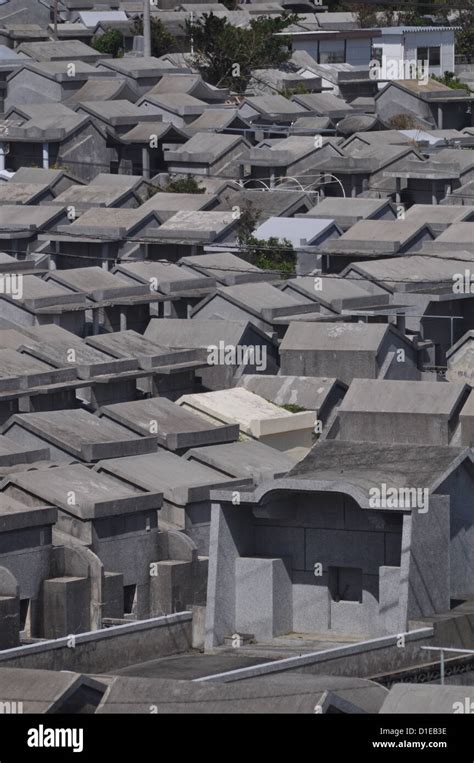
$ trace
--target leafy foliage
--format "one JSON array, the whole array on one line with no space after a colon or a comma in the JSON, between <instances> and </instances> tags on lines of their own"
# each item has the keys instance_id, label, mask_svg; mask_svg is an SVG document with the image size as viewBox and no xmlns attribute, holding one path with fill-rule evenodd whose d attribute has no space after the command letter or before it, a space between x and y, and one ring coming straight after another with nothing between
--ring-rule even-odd
<instances>
[{"instance_id":1,"label":"leafy foliage","mask_svg":"<svg viewBox=\"0 0 474 763\"><path fill-rule=\"evenodd\" d=\"M101 53L110 54L114 58L122 57L123 54L124 44L123 34L117 29L108 29L103 35L95 37L92 42L92 47Z\"/></svg>"},{"instance_id":2,"label":"leafy foliage","mask_svg":"<svg viewBox=\"0 0 474 763\"><path fill-rule=\"evenodd\" d=\"M464 56L469 63L474 62L474 0L466 0L464 8L458 10L455 24L461 27L456 36L456 54Z\"/></svg>"},{"instance_id":3,"label":"leafy foliage","mask_svg":"<svg viewBox=\"0 0 474 763\"><path fill-rule=\"evenodd\" d=\"M304 83L300 81L296 86L288 88L284 88L281 92L283 96L289 99L294 95L301 95L308 94L310 91L306 88Z\"/></svg>"},{"instance_id":4,"label":"leafy foliage","mask_svg":"<svg viewBox=\"0 0 474 763\"><path fill-rule=\"evenodd\" d=\"M388 126L392 129L396 130L400 130L417 129L418 124L415 118L411 115L405 113L401 113L391 117L387 122Z\"/></svg>"},{"instance_id":5,"label":"leafy foliage","mask_svg":"<svg viewBox=\"0 0 474 763\"><path fill-rule=\"evenodd\" d=\"M240 213L236 233L239 244L244 245L255 229L261 216L261 210L255 205L247 202L240 211Z\"/></svg>"},{"instance_id":6,"label":"leafy foliage","mask_svg":"<svg viewBox=\"0 0 474 763\"><path fill-rule=\"evenodd\" d=\"M150 38L151 44L151 56L159 57L167 53L176 46L176 38L167 30L159 19L151 18L151 25ZM137 19L135 22L135 32L138 36L143 34L143 23L142 19Z\"/></svg>"},{"instance_id":7,"label":"leafy foliage","mask_svg":"<svg viewBox=\"0 0 474 763\"><path fill-rule=\"evenodd\" d=\"M285 278L289 278L294 275L296 264L296 253L293 246L289 240L272 237L266 240L259 239L251 235L246 241L247 254L250 258L251 262L263 270L278 270Z\"/></svg>"},{"instance_id":8,"label":"leafy foliage","mask_svg":"<svg viewBox=\"0 0 474 763\"><path fill-rule=\"evenodd\" d=\"M261 17L251 19L249 28L235 27L225 18L216 17L212 12L202 14L196 22L186 21L186 29L188 36L192 39L195 52L195 63L206 80L216 86L224 86L240 92L244 91L250 78L251 70L273 66L278 67L290 59L291 53L288 48L289 39L285 36L275 37L275 33L282 32L299 19L296 15L284 13L277 17Z\"/></svg>"},{"instance_id":9,"label":"leafy foliage","mask_svg":"<svg viewBox=\"0 0 474 763\"><path fill-rule=\"evenodd\" d=\"M391 5L382 4L378 5L366 2L354 3L338 3L336 8L330 5L330 10L351 12L355 13L358 24L363 28L393 26L401 25L414 26L430 24L425 17L427 13L434 16L442 23L447 23L450 7L447 0L433 0L430 7L422 0L414 0L408 5L395 2Z\"/></svg>"},{"instance_id":10,"label":"leafy foliage","mask_svg":"<svg viewBox=\"0 0 474 763\"><path fill-rule=\"evenodd\" d=\"M431 75L431 78L453 89L459 89L467 91L468 90L467 86L462 83L456 76L454 72L445 71L443 76L439 77L435 75Z\"/></svg>"},{"instance_id":11,"label":"leafy foliage","mask_svg":"<svg viewBox=\"0 0 474 763\"><path fill-rule=\"evenodd\" d=\"M205 188L200 186L198 182L194 176L189 175L185 178L180 178L170 179L167 183L164 189L165 192L174 193L182 193L201 194L205 192Z\"/></svg>"},{"instance_id":12,"label":"leafy foliage","mask_svg":"<svg viewBox=\"0 0 474 763\"><path fill-rule=\"evenodd\" d=\"M294 273L296 265L296 253L290 241L274 237L264 240L256 238L253 233L261 216L261 210L253 205L248 205L241 212L237 229L237 241L243 249L240 256L263 270L276 270L281 272L285 278L291 277Z\"/></svg>"}]
</instances>

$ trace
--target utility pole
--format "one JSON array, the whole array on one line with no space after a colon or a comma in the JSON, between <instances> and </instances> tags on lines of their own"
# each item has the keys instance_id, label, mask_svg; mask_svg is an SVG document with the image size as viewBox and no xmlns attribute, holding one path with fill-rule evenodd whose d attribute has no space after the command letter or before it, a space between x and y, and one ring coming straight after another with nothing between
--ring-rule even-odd
<instances>
[{"instance_id":1,"label":"utility pole","mask_svg":"<svg viewBox=\"0 0 474 763\"><path fill-rule=\"evenodd\" d=\"M53 0L53 35L55 40L59 39L58 38L57 32L58 18L58 0Z\"/></svg>"},{"instance_id":2,"label":"utility pole","mask_svg":"<svg viewBox=\"0 0 474 763\"><path fill-rule=\"evenodd\" d=\"M143 32L144 42L143 55L147 57L151 56L151 31L150 8L150 0L144 0L143 21Z\"/></svg>"}]
</instances>

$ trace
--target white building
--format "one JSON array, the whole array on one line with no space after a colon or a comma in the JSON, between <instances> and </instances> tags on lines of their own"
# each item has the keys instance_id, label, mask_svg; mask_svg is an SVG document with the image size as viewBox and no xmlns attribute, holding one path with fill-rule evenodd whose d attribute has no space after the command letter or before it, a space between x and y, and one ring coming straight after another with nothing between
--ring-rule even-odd
<instances>
[{"instance_id":1,"label":"white building","mask_svg":"<svg viewBox=\"0 0 474 763\"><path fill-rule=\"evenodd\" d=\"M325 30L277 33L277 36L289 37L292 51L306 51L318 64L347 63L357 67L368 65L372 57L372 49L374 40L380 37L380 29L352 29L348 30Z\"/></svg>"},{"instance_id":2,"label":"white building","mask_svg":"<svg viewBox=\"0 0 474 763\"><path fill-rule=\"evenodd\" d=\"M382 62L385 57L387 73L390 75L391 68L389 64L393 62L395 70L399 65L399 71L403 73L410 70L410 62L422 62L423 68L428 61L428 75L441 75L448 71L454 72L455 66L455 27L415 26L406 27L389 27L380 29L381 37L375 40L373 46L373 57ZM407 79L411 76L389 76L386 79Z\"/></svg>"},{"instance_id":3,"label":"white building","mask_svg":"<svg viewBox=\"0 0 474 763\"><path fill-rule=\"evenodd\" d=\"M455 34L458 27L434 26L407 26L405 27L389 27L372 29L326 30L278 33L291 39L290 45L293 51L306 51L319 64L349 64L357 68L366 67L376 58L382 65L385 58L384 75L381 79L396 80L414 78L416 74L410 74L410 62L420 62L423 69L428 61L428 75L441 75L446 71L455 71Z\"/></svg>"}]
</instances>

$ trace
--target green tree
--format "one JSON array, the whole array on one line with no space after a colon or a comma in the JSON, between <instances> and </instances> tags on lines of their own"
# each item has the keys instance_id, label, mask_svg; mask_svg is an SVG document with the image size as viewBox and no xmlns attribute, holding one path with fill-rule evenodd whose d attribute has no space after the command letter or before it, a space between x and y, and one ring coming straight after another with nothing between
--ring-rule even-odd
<instances>
[{"instance_id":1,"label":"green tree","mask_svg":"<svg viewBox=\"0 0 474 763\"><path fill-rule=\"evenodd\" d=\"M465 57L469 64L474 61L474 0L466 0L464 8L458 10L455 24L461 27L456 36L456 53Z\"/></svg>"},{"instance_id":2,"label":"green tree","mask_svg":"<svg viewBox=\"0 0 474 763\"><path fill-rule=\"evenodd\" d=\"M176 46L176 38L167 30L159 19L151 18L151 25L150 33L151 43L151 55L157 57L164 55ZM137 19L135 22L135 32L138 36L143 34L143 23L142 19Z\"/></svg>"},{"instance_id":3,"label":"green tree","mask_svg":"<svg viewBox=\"0 0 474 763\"><path fill-rule=\"evenodd\" d=\"M409 5L394 2L392 5L368 3L368 2L340 4L338 8L329 6L331 11L342 10L355 13L358 24L362 28L394 26L399 25L407 25L414 26L427 24L426 14L434 15L441 22L447 23L450 7L447 0L432 0L431 7L428 7L424 0L412 0Z\"/></svg>"},{"instance_id":4,"label":"green tree","mask_svg":"<svg viewBox=\"0 0 474 763\"><path fill-rule=\"evenodd\" d=\"M245 245L257 226L262 213L260 208L247 201L240 210L240 214L238 219L238 223L236 229L236 234L237 240L240 245Z\"/></svg>"},{"instance_id":5,"label":"green tree","mask_svg":"<svg viewBox=\"0 0 474 763\"><path fill-rule=\"evenodd\" d=\"M195 177L189 175L185 178L180 178L170 179L167 183L164 189L165 192L174 193L182 193L201 194L205 192L205 188L200 186Z\"/></svg>"},{"instance_id":6,"label":"green tree","mask_svg":"<svg viewBox=\"0 0 474 763\"><path fill-rule=\"evenodd\" d=\"M283 96L289 99L294 95L299 95L308 94L310 91L306 87L302 81L293 87L285 88L280 92Z\"/></svg>"},{"instance_id":7,"label":"green tree","mask_svg":"<svg viewBox=\"0 0 474 763\"><path fill-rule=\"evenodd\" d=\"M298 18L295 14L283 14L276 18L262 17L251 20L248 28L235 27L225 18L216 17L212 12L203 14L194 22L186 21L186 29L188 36L192 38L195 51L195 63L206 80L215 86L225 86L242 93L250 80L251 70L273 66L278 67L290 59L291 53L288 46L289 37L275 37L275 33L282 33L291 25L297 22Z\"/></svg>"},{"instance_id":8,"label":"green tree","mask_svg":"<svg viewBox=\"0 0 474 763\"><path fill-rule=\"evenodd\" d=\"M264 270L275 270L281 272L285 278L291 277L294 273L296 265L296 253L290 241L273 237L266 240L259 239L252 234L257 226L262 213L256 205L247 203L241 210L236 231L237 241L241 248L240 256L249 262Z\"/></svg>"},{"instance_id":9,"label":"green tree","mask_svg":"<svg viewBox=\"0 0 474 763\"><path fill-rule=\"evenodd\" d=\"M459 80L456 76L454 72L447 71L441 76L431 75L431 78L453 89L457 89L464 90L469 92L468 87Z\"/></svg>"},{"instance_id":10,"label":"green tree","mask_svg":"<svg viewBox=\"0 0 474 763\"><path fill-rule=\"evenodd\" d=\"M95 37L92 42L92 47L102 53L111 54L113 58L117 58L123 56L124 44L123 34L118 29L109 29L100 36Z\"/></svg>"},{"instance_id":11,"label":"green tree","mask_svg":"<svg viewBox=\"0 0 474 763\"><path fill-rule=\"evenodd\" d=\"M246 257L251 263L264 270L274 270L280 272L284 278L290 278L295 274L296 262L296 253L293 246L290 241L285 238L271 237L266 240L259 239L253 236L249 236L246 241L245 246Z\"/></svg>"}]
</instances>

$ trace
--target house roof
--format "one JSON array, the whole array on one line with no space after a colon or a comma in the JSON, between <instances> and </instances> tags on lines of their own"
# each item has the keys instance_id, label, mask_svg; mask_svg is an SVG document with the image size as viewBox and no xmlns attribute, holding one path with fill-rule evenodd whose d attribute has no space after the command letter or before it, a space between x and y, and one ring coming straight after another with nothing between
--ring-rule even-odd
<instances>
[{"instance_id":1,"label":"house roof","mask_svg":"<svg viewBox=\"0 0 474 763\"><path fill-rule=\"evenodd\" d=\"M458 340L451 347L446 354L447 359L451 358L452 356L455 361L456 353L466 344L471 344L474 339L474 330L469 330Z\"/></svg>"},{"instance_id":2,"label":"house roof","mask_svg":"<svg viewBox=\"0 0 474 763\"><path fill-rule=\"evenodd\" d=\"M75 185L71 186L58 195L54 200L48 203L62 206L75 205L84 205L98 207L102 207L113 206L119 203L122 199L129 198L134 199L133 190L129 188L124 188L119 184L117 188L91 184L89 185ZM135 198L136 206L138 206L138 200Z\"/></svg>"},{"instance_id":3,"label":"house roof","mask_svg":"<svg viewBox=\"0 0 474 763\"><path fill-rule=\"evenodd\" d=\"M248 283L225 287L219 287L216 294L240 306L245 310L258 316L265 311L273 311L279 308L285 308L288 312L301 306L301 300L297 299L289 294L280 290L268 282L259 282L255 283ZM206 300L198 304L192 314L198 316L200 308L203 306ZM207 300L213 299L212 294Z\"/></svg>"},{"instance_id":4,"label":"house roof","mask_svg":"<svg viewBox=\"0 0 474 763\"><path fill-rule=\"evenodd\" d=\"M48 184L28 183L21 183L19 182L13 183L11 181L0 186L0 204L5 203L10 204L33 204L50 189Z\"/></svg>"},{"instance_id":5,"label":"house roof","mask_svg":"<svg viewBox=\"0 0 474 763\"><path fill-rule=\"evenodd\" d=\"M127 100L111 100L84 102L77 103L74 107L76 111L85 112L102 121L107 122L115 126L132 122L152 122L156 119L156 115L150 114L145 110Z\"/></svg>"},{"instance_id":6,"label":"house roof","mask_svg":"<svg viewBox=\"0 0 474 763\"><path fill-rule=\"evenodd\" d=\"M369 292L363 280L347 279L337 276L324 275L318 282L318 275L304 276L286 280L282 284L283 290L294 295L298 293L314 302L318 302L338 312L343 308L345 301L358 300L360 305L363 299L367 305L370 301L374 304L381 302L381 294L374 295L373 289ZM388 295L384 298L388 302ZM351 304L356 307L357 302Z\"/></svg>"},{"instance_id":7,"label":"house roof","mask_svg":"<svg viewBox=\"0 0 474 763\"><path fill-rule=\"evenodd\" d=\"M291 115L296 114L300 115L306 110L296 103L279 94L275 95L265 95L255 96L246 96L243 101L243 104L247 104L264 116L270 116L283 114L287 114Z\"/></svg>"},{"instance_id":8,"label":"house roof","mask_svg":"<svg viewBox=\"0 0 474 763\"><path fill-rule=\"evenodd\" d=\"M304 107L309 111L315 112L316 114L324 116L331 116L331 114L350 113L354 111L353 107L342 99L329 93L308 93L310 94L296 95L292 95L292 102L300 105Z\"/></svg>"},{"instance_id":9,"label":"house roof","mask_svg":"<svg viewBox=\"0 0 474 763\"><path fill-rule=\"evenodd\" d=\"M453 222L450 226L443 231L436 239L436 244L443 244L445 243L453 245L454 244L459 245L467 249L472 249L474 246L474 226L472 222Z\"/></svg>"},{"instance_id":10,"label":"house roof","mask_svg":"<svg viewBox=\"0 0 474 763\"><path fill-rule=\"evenodd\" d=\"M220 208L230 209L237 206L244 210L248 204L254 212L259 213L259 221L273 217L279 217L287 212L289 217L294 211L310 209L313 203L304 191L288 193L288 189L278 188L274 189L270 192L261 189L237 188L237 187L220 194Z\"/></svg>"},{"instance_id":11,"label":"house roof","mask_svg":"<svg viewBox=\"0 0 474 763\"><path fill-rule=\"evenodd\" d=\"M144 95L137 101L137 105L142 106L146 101L170 112L182 116L199 115L207 109L208 104L189 94L180 92L174 93L163 93L153 94L149 92Z\"/></svg>"},{"instance_id":12,"label":"house roof","mask_svg":"<svg viewBox=\"0 0 474 763\"><path fill-rule=\"evenodd\" d=\"M271 217L254 230L252 235L258 239L267 240L274 237L289 240L293 246L297 247L306 246L311 246L313 242L326 234L335 233L340 233L333 219L302 217L297 218L281 217Z\"/></svg>"},{"instance_id":13,"label":"house roof","mask_svg":"<svg viewBox=\"0 0 474 763\"><path fill-rule=\"evenodd\" d=\"M381 27L380 31L383 37L384 36L398 35L411 32L415 33L432 32L452 32L453 34L460 29L460 27L454 26L421 25L419 26L402 25L400 26L395 26Z\"/></svg>"},{"instance_id":14,"label":"house roof","mask_svg":"<svg viewBox=\"0 0 474 763\"><path fill-rule=\"evenodd\" d=\"M33 62L25 57L22 68L39 74L47 79L54 80L60 82L70 82L70 76L69 70L70 62L66 60ZM111 79L110 74L104 71L99 71L92 65L84 61L78 60L73 62L74 68L74 78L79 81L82 80L89 81ZM12 82L17 75L22 71L17 68L8 78L8 82Z\"/></svg>"},{"instance_id":15,"label":"house roof","mask_svg":"<svg viewBox=\"0 0 474 763\"><path fill-rule=\"evenodd\" d=\"M159 191L151 196L148 200L141 205L141 209L151 209L158 213L160 220L164 221L172 216L179 211L196 211L208 209L213 203L216 198L214 194L208 193L196 193L192 194L163 192Z\"/></svg>"},{"instance_id":16,"label":"house roof","mask_svg":"<svg viewBox=\"0 0 474 763\"><path fill-rule=\"evenodd\" d=\"M236 440L239 435L238 426L226 425L220 426L210 422L206 422L200 417L165 398L156 397L150 399L126 402L103 406L100 410L100 416L104 416L124 425L140 433L148 434L152 431L156 433L159 444L173 451L191 446L208 445L215 443L223 443Z\"/></svg>"},{"instance_id":17,"label":"house roof","mask_svg":"<svg viewBox=\"0 0 474 763\"><path fill-rule=\"evenodd\" d=\"M107 76L102 78L92 78L85 82L84 85L72 93L66 101L73 108L75 104L85 102L92 102L97 101L101 102L119 99L123 101L125 99L133 102L137 100L139 94L134 91L129 83L119 77Z\"/></svg>"},{"instance_id":18,"label":"house roof","mask_svg":"<svg viewBox=\"0 0 474 763\"><path fill-rule=\"evenodd\" d=\"M35 231L46 229L62 216L62 210L58 210L56 207L29 205L25 204L21 206L13 205L3 205L0 209L0 232L15 231L19 233L29 233L32 235Z\"/></svg>"},{"instance_id":19,"label":"house roof","mask_svg":"<svg viewBox=\"0 0 474 763\"><path fill-rule=\"evenodd\" d=\"M451 88L430 78L426 84L420 80L409 79L403 80L394 80L390 82L374 96L377 101L388 88L395 87L405 91L427 101L447 100L452 101L469 101L474 97L468 92L467 85L465 91Z\"/></svg>"},{"instance_id":20,"label":"house roof","mask_svg":"<svg viewBox=\"0 0 474 763\"><path fill-rule=\"evenodd\" d=\"M101 59L107 58L107 56L78 40L70 40L68 41L22 42L16 49L18 53L24 53L31 58L37 61L63 61L88 60L97 61Z\"/></svg>"},{"instance_id":21,"label":"house roof","mask_svg":"<svg viewBox=\"0 0 474 763\"><path fill-rule=\"evenodd\" d=\"M472 210L468 207L452 205L440 205L418 204L413 204L405 213L405 219L411 220L412 219L422 223L433 225L447 224L448 225L461 221L470 214L472 214Z\"/></svg>"},{"instance_id":22,"label":"house roof","mask_svg":"<svg viewBox=\"0 0 474 763\"><path fill-rule=\"evenodd\" d=\"M188 136L185 132L170 122L160 122L156 121L140 123L133 127L127 132L120 135L120 141L123 143L149 144L151 135L156 136L156 140L167 141L172 143L180 139L187 140Z\"/></svg>"},{"instance_id":23,"label":"house roof","mask_svg":"<svg viewBox=\"0 0 474 763\"><path fill-rule=\"evenodd\" d=\"M125 330L86 337L86 343L114 358L121 359L135 359L138 365L147 369L172 363L176 357L183 362L195 359L190 353L175 353L133 330Z\"/></svg>"},{"instance_id":24,"label":"house roof","mask_svg":"<svg viewBox=\"0 0 474 763\"><path fill-rule=\"evenodd\" d=\"M264 141L253 148L251 152L250 159L252 164L258 164L263 161L267 164L273 163L276 165L284 164L289 165L305 157L309 160L312 154L317 157L320 150L329 144L336 152L342 156L342 152L338 150L334 143L327 138L322 138L322 145L317 149L314 135L309 136L303 135L293 135L286 138L273 141Z\"/></svg>"},{"instance_id":25,"label":"house roof","mask_svg":"<svg viewBox=\"0 0 474 763\"><path fill-rule=\"evenodd\" d=\"M238 423L242 432L258 437L261 430L260 422L271 419L277 427L282 425L282 431L310 429L314 426L314 416L313 412L294 414L274 404L242 387L233 388L203 393L188 394L181 396L177 401L178 405L183 406L208 420L209 419L229 423ZM272 428L272 434L279 429Z\"/></svg>"},{"instance_id":26,"label":"house roof","mask_svg":"<svg viewBox=\"0 0 474 763\"><path fill-rule=\"evenodd\" d=\"M343 247L346 243L351 244L352 242L358 244L366 242L369 248L376 248L377 244L384 243L391 244L397 249L406 244L425 228L429 231L429 228L422 222L416 219L376 220L364 219L358 221L335 242L332 242L336 248L340 246Z\"/></svg>"},{"instance_id":27,"label":"house roof","mask_svg":"<svg viewBox=\"0 0 474 763\"><path fill-rule=\"evenodd\" d=\"M144 285L134 285L128 284L116 276L100 267L84 267L51 271L47 276L47 283L57 283L71 290L86 294L90 298L98 301L123 296L145 295L149 294L149 288Z\"/></svg>"},{"instance_id":28,"label":"house roof","mask_svg":"<svg viewBox=\"0 0 474 763\"><path fill-rule=\"evenodd\" d=\"M101 473L111 474L127 483L138 486L146 490L162 492L164 499L178 505L184 505L189 502L207 500L209 496L209 490L215 486L223 486L233 482L221 473L207 466L186 460L172 453L163 450L156 453L136 457L114 458L108 458L98 463L95 468Z\"/></svg>"},{"instance_id":29,"label":"house roof","mask_svg":"<svg viewBox=\"0 0 474 763\"><path fill-rule=\"evenodd\" d=\"M4 701L22 703L22 712L27 713L56 713L62 707L66 707L67 701L74 693L82 687L99 686L99 682L68 671L52 671L28 668L24 669L2 667L2 686ZM102 685L102 693L105 693L105 685Z\"/></svg>"},{"instance_id":30,"label":"house roof","mask_svg":"<svg viewBox=\"0 0 474 763\"><path fill-rule=\"evenodd\" d=\"M467 385L460 383L444 383L425 381L354 379L351 384L340 406L340 412L380 413L395 414L412 414L434 416L438 415L451 416L459 404L466 397Z\"/></svg>"},{"instance_id":31,"label":"house roof","mask_svg":"<svg viewBox=\"0 0 474 763\"><path fill-rule=\"evenodd\" d=\"M151 56L125 56L121 58L102 60L99 65L113 70L125 76L135 79L153 76L160 77L163 73L163 64L158 58Z\"/></svg>"},{"instance_id":32,"label":"house roof","mask_svg":"<svg viewBox=\"0 0 474 763\"><path fill-rule=\"evenodd\" d=\"M334 219L337 221L347 219L355 222L358 219L367 219L389 206L389 200L385 199L360 198L325 197L321 200L306 213L307 216L330 219Z\"/></svg>"},{"instance_id":33,"label":"house roof","mask_svg":"<svg viewBox=\"0 0 474 763\"><path fill-rule=\"evenodd\" d=\"M275 449L259 441L252 440L242 442L226 443L193 448L188 451L185 455L186 460L202 464L210 467L226 476L237 478L265 479L283 476L293 467L296 461L296 456Z\"/></svg>"},{"instance_id":34,"label":"house roof","mask_svg":"<svg viewBox=\"0 0 474 763\"><path fill-rule=\"evenodd\" d=\"M200 132L193 135L187 142L175 149L166 152L166 159L169 163L180 162L195 162L211 164L239 145L243 147L250 147L248 143L239 135L218 134L207 132Z\"/></svg>"},{"instance_id":35,"label":"house roof","mask_svg":"<svg viewBox=\"0 0 474 763\"><path fill-rule=\"evenodd\" d=\"M234 122L244 130L247 126L250 130L250 124L238 116L238 108L212 108L210 107L201 114L184 128L189 135L195 132L211 131L215 133L225 129L234 123Z\"/></svg>"},{"instance_id":36,"label":"house roof","mask_svg":"<svg viewBox=\"0 0 474 763\"><path fill-rule=\"evenodd\" d=\"M325 440L317 443L302 461L289 472L288 477L294 480L310 480L344 482L359 488L367 497L372 487L385 483L389 487L427 487L432 491L464 460L471 459L468 448L455 448L451 446L431 446L403 444L363 443L335 440Z\"/></svg>"},{"instance_id":37,"label":"house roof","mask_svg":"<svg viewBox=\"0 0 474 763\"><path fill-rule=\"evenodd\" d=\"M164 93L180 93L195 94L195 97L210 100L223 100L228 96L229 90L222 88L217 88L203 80L199 74L190 73L188 74L182 74L164 75L160 80L147 94L152 95Z\"/></svg>"},{"instance_id":38,"label":"house roof","mask_svg":"<svg viewBox=\"0 0 474 763\"><path fill-rule=\"evenodd\" d=\"M341 392L347 389L346 385L334 378L275 375L252 374L250 375L242 375L238 381L238 385L269 400L279 406L292 405L308 410L320 411L336 387L340 387Z\"/></svg>"},{"instance_id":39,"label":"house roof","mask_svg":"<svg viewBox=\"0 0 474 763\"><path fill-rule=\"evenodd\" d=\"M3 426L3 433L7 434L11 427L21 428L50 444L63 450L71 456L85 461L96 460L100 458L115 455L117 450L134 454L147 453L156 450L156 437L143 437L111 421L100 418L84 410L69 409L36 413L14 414Z\"/></svg>"},{"instance_id":40,"label":"house roof","mask_svg":"<svg viewBox=\"0 0 474 763\"><path fill-rule=\"evenodd\" d=\"M48 185L52 187L59 184L62 179L66 179L74 183L82 182L63 170L28 167L20 167L15 173L8 183L27 183Z\"/></svg>"},{"instance_id":41,"label":"house roof","mask_svg":"<svg viewBox=\"0 0 474 763\"><path fill-rule=\"evenodd\" d=\"M149 291L151 290L166 293L183 290L204 288L208 286L213 287L215 283L212 278L187 271L174 263L159 261L148 261L129 263L125 261L115 266L114 273L123 278L125 283L132 281L138 284L144 284Z\"/></svg>"},{"instance_id":42,"label":"house roof","mask_svg":"<svg viewBox=\"0 0 474 763\"><path fill-rule=\"evenodd\" d=\"M159 509L163 500L160 491L144 491L134 486L119 483L106 474L101 474L81 464L71 464L66 466L56 466L53 471L47 468L18 472L7 477L8 483L14 485L30 494L38 496L46 503L60 508L63 512L76 517L83 521ZM68 501L69 491L73 491L75 499L73 505Z\"/></svg>"},{"instance_id":43,"label":"house roof","mask_svg":"<svg viewBox=\"0 0 474 763\"><path fill-rule=\"evenodd\" d=\"M143 336L155 342L160 342L171 348L207 348L211 345L218 345L221 341L229 345L238 345L250 324L246 321L233 321L224 319L218 320L200 320L177 319L169 320L152 318ZM253 331L263 336L259 329L252 327ZM267 337L264 342L269 342Z\"/></svg>"},{"instance_id":44,"label":"house roof","mask_svg":"<svg viewBox=\"0 0 474 763\"><path fill-rule=\"evenodd\" d=\"M160 240L187 241L191 240L202 241L212 241L225 232L236 225L237 220L233 218L230 212L200 211L189 210L191 211L179 211L165 221L155 233L156 238Z\"/></svg>"},{"instance_id":45,"label":"house roof","mask_svg":"<svg viewBox=\"0 0 474 763\"><path fill-rule=\"evenodd\" d=\"M80 11L78 15L81 22L86 27L95 29L95 28L100 22L129 21L126 13L122 11L106 10L101 10L99 11Z\"/></svg>"},{"instance_id":46,"label":"house roof","mask_svg":"<svg viewBox=\"0 0 474 763\"><path fill-rule=\"evenodd\" d=\"M233 252L211 252L201 255L195 255L182 257L179 261L179 265L188 272L195 272L212 277L224 285L230 285L241 282L259 280L274 280L280 276L277 273L274 277L269 271L264 271L232 253Z\"/></svg>"},{"instance_id":47,"label":"house roof","mask_svg":"<svg viewBox=\"0 0 474 763\"><path fill-rule=\"evenodd\" d=\"M459 273L462 265L459 260L423 255L419 256L415 254L414 255L354 263L346 268L342 275L355 271L363 277L376 281L396 290L402 290L403 286L415 288L430 284L434 286L445 286L446 290L453 293L453 276Z\"/></svg>"},{"instance_id":48,"label":"house roof","mask_svg":"<svg viewBox=\"0 0 474 763\"><path fill-rule=\"evenodd\" d=\"M388 695L379 711L380 714L398 714L425 713L430 715L443 714L452 714L457 702L464 707L466 700L470 708L474 699L474 687L466 685L463 686L462 698L460 698L459 687L455 685L417 684L403 683L392 685Z\"/></svg>"},{"instance_id":49,"label":"house roof","mask_svg":"<svg viewBox=\"0 0 474 763\"><path fill-rule=\"evenodd\" d=\"M288 351L306 350L332 352L346 352L369 351L374 353L378 351L383 340L390 328L387 324L346 323L342 322L307 323L298 321L290 324L280 346L281 351Z\"/></svg>"},{"instance_id":50,"label":"house roof","mask_svg":"<svg viewBox=\"0 0 474 763\"><path fill-rule=\"evenodd\" d=\"M345 678L337 676L320 676L286 672L224 683L210 680L199 681L197 677L202 674L196 670L191 676L194 680L179 680L164 678L149 678L121 675L114 678L98 709L97 713L145 713L154 702L158 713L187 713L191 712L211 714L234 713L272 714L279 713L303 715L314 713L314 707L324 708L322 712L341 708L341 712L364 712L377 713L386 695L386 689L365 679ZM242 660L226 654L224 658L220 656L217 669L221 675L224 670L231 676L234 669L242 667ZM182 656L179 677L183 677L183 662L190 659Z\"/></svg>"},{"instance_id":51,"label":"house roof","mask_svg":"<svg viewBox=\"0 0 474 763\"><path fill-rule=\"evenodd\" d=\"M13 440L3 435L0 435L0 467L7 467L16 466L20 464L29 464L43 460L46 461L49 457L49 449L46 447L31 447L17 443ZM0 510L0 514L5 511L5 502L4 505Z\"/></svg>"},{"instance_id":52,"label":"house roof","mask_svg":"<svg viewBox=\"0 0 474 763\"><path fill-rule=\"evenodd\" d=\"M75 237L94 240L98 239L102 240L111 239L121 239L126 235L132 235L133 231L144 225L148 216L153 217L153 210L131 209L122 209L110 207L103 208L93 208L86 211L82 215L69 225L60 225L54 233L55 240L65 236L67 240L71 240ZM155 222L158 227L159 222L156 218ZM120 177L114 175L110 178Z\"/></svg>"}]
</instances>

